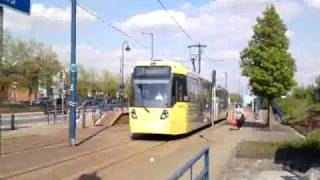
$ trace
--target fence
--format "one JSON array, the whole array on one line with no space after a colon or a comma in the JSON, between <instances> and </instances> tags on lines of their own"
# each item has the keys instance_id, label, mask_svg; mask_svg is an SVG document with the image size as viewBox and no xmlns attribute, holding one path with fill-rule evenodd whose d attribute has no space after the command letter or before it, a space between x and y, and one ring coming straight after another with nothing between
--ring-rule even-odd
<instances>
[{"instance_id":1,"label":"fence","mask_svg":"<svg viewBox=\"0 0 320 180\"><path fill-rule=\"evenodd\" d=\"M277 120L279 121L283 120L283 114L284 114L282 109L281 108L276 102L272 102L272 108L274 113Z\"/></svg>"},{"instance_id":2,"label":"fence","mask_svg":"<svg viewBox=\"0 0 320 180\"><path fill-rule=\"evenodd\" d=\"M23 124L31 124L37 122L47 122L47 124L54 123L58 122L56 121L59 120L63 120L60 122L66 122L68 119L68 109L64 112L51 110L50 111L46 111L46 114L40 114L34 115L37 117L22 117L22 115L16 114L0 114L0 122L1 120L0 128L2 129L6 129L13 130L17 129L18 125ZM118 110L122 109L121 108L121 104L110 104L102 103L102 104L94 106L88 107L83 107L79 106L77 110L77 119L82 121L83 125L84 128L85 126L87 117L86 119L86 114L91 115L94 125L97 120L101 118L104 112Z\"/></svg>"},{"instance_id":3,"label":"fence","mask_svg":"<svg viewBox=\"0 0 320 180\"><path fill-rule=\"evenodd\" d=\"M174 173L169 179L170 180L176 180L183 176L188 169L190 169L190 179L200 180L201 179L208 180L209 178L209 147L207 147L205 148L197 154L190 160ZM203 155L204 157L204 168L194 179L193 176L193 166Z\"/></svg>"}]
</instances>

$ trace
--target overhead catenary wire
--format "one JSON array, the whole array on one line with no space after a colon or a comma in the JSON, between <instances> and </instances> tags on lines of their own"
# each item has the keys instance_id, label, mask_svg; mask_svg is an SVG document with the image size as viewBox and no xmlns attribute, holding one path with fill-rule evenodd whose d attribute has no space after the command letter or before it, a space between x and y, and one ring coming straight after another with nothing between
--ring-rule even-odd
<instances>
[{"instance_id":1,"label":"overhead catenary wire","mask_svg":"<svg viewBox=\"0 0 320 180\"><path fill-rule=\"evenodd\" d=\"M202 59L202 61L206 61L217 62L223 62L226 60L220 59ZM173 61L186 62L190 62L190 60L175 60Z\"/></svg>"},{"instance_id":2,"label":"overhead catenary wire","mask_svg":"<svg viewBox=\"0 0 320 180\"><path fill-rule=\"evenodd\" d=\"M118 32L124 36L130 39L134 42L138 44L140 44L144 46L144 47L148 47L149 49L149 47L144 45L141 41L135 39L134 37L127 33L122 30L114 25L103 18L99 16L95 13L87 8L83 6L78 3L77 2L77 6L84 11L98 20L105 24L109 27Z\"/></svg>"},{"instance_id":3,"label":"overhead catenary wire","mask_svg":"<svg viewBox=\"0 0 320 180\"><path fill-rule=\"evenodd\" d=\"M163 4L161 0L157 0L157 1L160 5L168 14L173 21L178 27L186 36L189 40L193 41L193 39L190 35L180 24L169 11L167 7Z\"/></svg>"}]
</instances>

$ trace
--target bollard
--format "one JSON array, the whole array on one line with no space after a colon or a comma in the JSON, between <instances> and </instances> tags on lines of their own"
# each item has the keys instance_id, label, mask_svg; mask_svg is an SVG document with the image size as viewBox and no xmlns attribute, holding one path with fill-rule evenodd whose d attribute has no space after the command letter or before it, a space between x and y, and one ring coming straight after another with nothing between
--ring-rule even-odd
<instances>
[{"instance_id":1,"label":"bollard","mask_svg":"<svg viewBox=\"0 0 320 180\"><path fill-rule=\"evenodd\" d=\"M15 130L15 116L13 113L11 116L11 130Z\"/></svg>"},{"instance_id":2,"label":"bollard","mask_svg":"<svg viewBox=\"0 0 320 180\"><path fill-rule=\"evenodd\" d=\"M2 115L0 113L0 142L1 144L1 140L2 136L1 138L2 125ZM1 147L2 147L0 143L0 155L1 153Z\"/></svg>"},{"instance_id":3,"label":"bollard","mask_svg":"<svg viewBox=\"0 0 320 180\"><path fill-rule=\"evenodd\" d=\"M53 121L55 125L56 117L56 111L54 111L54 120Z\"/></svg>"},{"instance_id":4,"label":"bollard","mask_svg":"<svg viewBox=\"0 0 320 180\"><path fill-rule=\"evenodd\" d=\"M85 122L86 120L86 112L84 108L83 112L82 117L83 115L82 120L82 128L86 128Z\"/></svg>"},{"instance_id":5,"label":"bollard","mask_svg":"<svg viewBox=\"0 0 320 180\"><path fill-rule=\"evenodd\" d=\"M93 124L94 127L94 110L92 108L91 113L91 117Z\"/></svg>"},{"instance_id":6,"label":"bollard","mask_svg":"<svg viewBox=\"0 0 320 180\"><path fill-rule=\"evenodd\" d=\"M94 107L92 114L93 118L92 116L93 120L93 126L95 126L95 120L96 122L95 115L95 109Z\"/></svg>"},{"instance_id":7,"label":"bollard","mask_svg":"<svg viewBox=\"0 0 320 180\"><path fill-rule=\"evenodd\" d=\"M80 119L80 115L81 109L79 107L77 111L78 112L77 115L77 119Z\"/></svg>"},{"instance_id":8,"label":"bollard","mask_svg":"<svg viewBox=\"0 0 320 180\"><path fill-rule=\"evenodd\" d=\"M0 113L0 158L1 158L3 153L2 152L3 147L2 149L3 146L2 143L3 145L2 140L2 116Z\"/></svg>"},{"instance_id":9,"label":"bollard","mask_svg":"<svg viewBox=\"0 0 320 180\"><path fill-rule=\"evenodd\" d=\"M48 112L47 117L47 122L49 125L50 119L50 112Z\"/></svg>"}]
</instances>

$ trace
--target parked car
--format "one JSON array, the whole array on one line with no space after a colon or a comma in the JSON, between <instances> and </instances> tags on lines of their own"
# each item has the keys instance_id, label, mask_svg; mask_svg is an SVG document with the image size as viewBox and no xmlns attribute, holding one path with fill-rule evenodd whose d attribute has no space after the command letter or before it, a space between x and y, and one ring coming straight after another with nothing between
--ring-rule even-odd
<instances>
[{"instance_id":1,"label":"parked car","mask_svg":"<svg viewBox=\"0 0 320 180\"><path fill-rule=\"evenodd\" d=\"M98 101L97 103L96 99L89 97L91 98L87 98L85 99L80 103L79 104L80 107L90 107L98 105Z\"/></svg>"},{"instance_id":2,"label":"parked car","mask_svg":"<svg viewBox=\"0 0 320 180\"><path fill-rule=\"evenodd\" d=\"M49 103L49 102L48 98L37 98L39 99L35 99L33 102L32 100L32 104L36 105L45 106Z\"/></svg>"},{"instance_id":3,"label":"parked car","mask_svg":"<svg viewBox=\"0 0 320 180\"><path fill-rule=\"evenodd\" d=\"M57 98L59 99L48 101L48 102L45 106L44 114L45 112L45 114L52 113L62 113L63 110L64 115L65 114L67 114L68 110L68 106L67 101L68 100L64 99L64 109L62 110L62 100L61 98Z\"/></svg>"}]
</instances>

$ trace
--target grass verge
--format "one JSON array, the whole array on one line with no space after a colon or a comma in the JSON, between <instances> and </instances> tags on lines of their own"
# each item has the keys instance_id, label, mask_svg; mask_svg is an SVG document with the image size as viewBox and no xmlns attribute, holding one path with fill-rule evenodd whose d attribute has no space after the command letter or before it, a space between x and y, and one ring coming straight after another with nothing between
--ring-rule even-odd
<instances>
[{"instance_id":1,"label":"grass verge","mask_svg":"<svg viewBox=\"0 0 320 180\"><path fill-rule=\"evenodd\" d=\"M236 156L238 158L259 159L270 159L274 158L276 152L278 148L278 144L277 143L265 142L247 141L243 141L245 142L241 142L238 147L239 148L237 153Z\"/></svg>"},{"instance_id":2,"label":"grass verge","mask_svg":"<svg viewBox=\"0 0 320 180\"><path fill-rule=\"evenodd\" d=\"M278 143L264 142L246 141L239 144L239 148L236 156L237 158L260 159L274 159L274 162L278 164L282 164L288 167L293 170L296 170L301 172L305 172L311 167L316 165L320 165L320 132L315 132L308 135L305 139L301 139L283 142Z\"/></svg>"}]
</instances>

